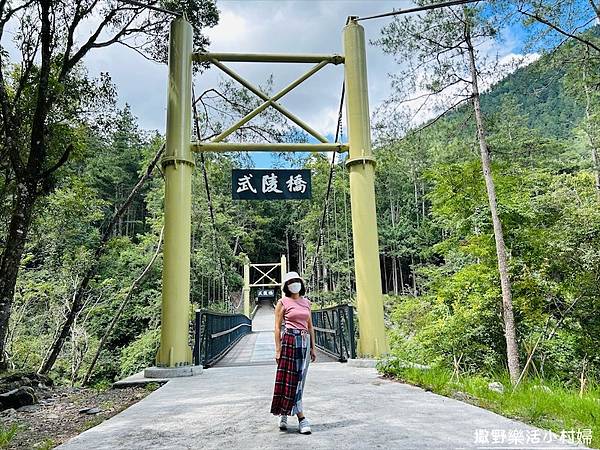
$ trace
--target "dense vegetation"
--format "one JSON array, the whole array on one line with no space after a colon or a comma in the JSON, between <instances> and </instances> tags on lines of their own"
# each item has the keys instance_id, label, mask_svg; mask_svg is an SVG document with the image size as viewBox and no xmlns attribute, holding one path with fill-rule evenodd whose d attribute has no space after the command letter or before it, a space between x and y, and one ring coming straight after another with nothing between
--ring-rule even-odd
<instances>
[{"instance_id":1,"label":"dense vegetation","mask_svg":"<svg viewBox=\"0 0 600 450\"><path fill-rule=\"evenodd\" d=\"M522 68L495 85L482 99L501 220L510 257L510 271L522 362L531 357L526 372L578 385L581 379L596 377L600 364L598 332L600 261L600 219L597 157L594 149L598 123L580 80L585 77L580 68L563 64L583 49L574 44ZM396 142L387 136L378 153L380 179L379 194L382 250L393 266L402 267L403 286L391 288L405 295L388 299L394 351L401 358L422 363L438 363L469 372L491 373L506 364L498 274L492 227L476 145L475 129L466 106L430 127ZM588 92L597 98L597 86ZM597 64L591 73L597 78Z\"/></svg>"}]
</instances>

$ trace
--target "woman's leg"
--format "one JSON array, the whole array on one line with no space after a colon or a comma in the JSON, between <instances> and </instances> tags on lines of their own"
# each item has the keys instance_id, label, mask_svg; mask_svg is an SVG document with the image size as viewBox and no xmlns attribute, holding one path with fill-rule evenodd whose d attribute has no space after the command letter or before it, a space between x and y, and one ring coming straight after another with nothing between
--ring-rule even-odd
<instances>
[{"instance_id":1,"label":"woman's leg","mask_svg":"<svg viewBox=\"0 0 600 450\"><path fill-rule=\"evenodd\" d=\"M303 358L300 371L302 374L302 378L299 382L298 390L299 389L297 400L295 407L298 411L296 414L299 421L305 418L304 417L302 405L302 400L305 383L309 364L310 360L310 335L306 335L301 338L303 354Z\"/></svg>"}]
</instances>

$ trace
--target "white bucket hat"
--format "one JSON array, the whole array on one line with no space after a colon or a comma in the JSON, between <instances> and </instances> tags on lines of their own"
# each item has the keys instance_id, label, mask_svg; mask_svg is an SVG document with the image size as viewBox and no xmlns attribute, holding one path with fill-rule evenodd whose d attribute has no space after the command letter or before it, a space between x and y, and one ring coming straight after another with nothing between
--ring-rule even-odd
<instances>
[{"instance_id":1,"label":"white bucket hat","mask_svg":"<svg viewBox=\"0 0 600 450\"><path fill-rule=\"evenodd\" d=\"M284 289L283 288L287 282L294 279L298 279L301 280L303 285L305 286L306 284L303 279L297 272L293 271L286 273L282 281L281 286L282 291Z\"/></svg>"}]
</instances>

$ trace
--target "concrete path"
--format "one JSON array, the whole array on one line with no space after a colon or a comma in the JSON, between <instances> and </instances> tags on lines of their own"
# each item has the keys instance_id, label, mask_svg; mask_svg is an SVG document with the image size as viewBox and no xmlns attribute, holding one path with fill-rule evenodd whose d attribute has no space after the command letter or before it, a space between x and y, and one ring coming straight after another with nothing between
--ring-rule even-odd
<instances>
[{"instance_id":1,"label":"concrete path","mask_svg":"<svg viewBox=\"0 0 600 450\"><path fill-rule=\"evenodd\" d=\"M304 400L305 412L312 424L313 434L308 436L297 434L297 419L290 418L290 429L286 432L278 431L276 418L269 413L276 366L267 365L209 368L197 377L174 379L125 411L59 447L64 450L117 449L275 449L298 448L341 449L452 449L473 448L498 449L537 448L554 449L571 447L559 441L554 435L464 403L436 395L418 388L380 378L374 369L349 367L339 363L314 364L309 368Z\"/></svg>"}]
</instances>

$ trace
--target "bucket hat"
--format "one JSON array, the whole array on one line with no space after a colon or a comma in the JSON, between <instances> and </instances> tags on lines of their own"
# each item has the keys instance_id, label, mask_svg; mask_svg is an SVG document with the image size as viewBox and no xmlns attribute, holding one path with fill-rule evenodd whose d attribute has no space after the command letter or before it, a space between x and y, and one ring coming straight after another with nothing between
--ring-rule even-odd
<instances>
[{"instance_id":1,"label":"bucket hat","mask_svg":"<svg viewBox=\"0 0 600 450\"><path fill-rule=\"evenodd\" d=\"M302 281L303 285L305 286L306 284L304 280L297 272L293 271L289 272L287 272L284 277L281 284L281 288L283 289L283 288L287 282L294 279L298 279Z\"/></svg>"}]
</instances>

